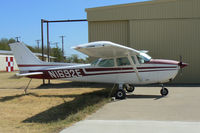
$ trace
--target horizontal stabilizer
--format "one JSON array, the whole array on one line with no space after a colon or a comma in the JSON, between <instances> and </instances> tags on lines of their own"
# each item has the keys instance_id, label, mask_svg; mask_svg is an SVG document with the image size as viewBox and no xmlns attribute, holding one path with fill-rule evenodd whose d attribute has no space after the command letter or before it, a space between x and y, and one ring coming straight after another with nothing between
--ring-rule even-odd
<instances>
[{"instance_id":1,"label":"horizontal stabilizer","mask_svg":"<svg viewBox=\"0 0 200 133\"><path fill-rule=\"evenodd\" d=\"M42 72L33 72L29 73L25 73L19 74L21 73L16 73L17 78L18 77L22 77L36 75L40 75L44 73Z\"/></svg>"}]
</instances>

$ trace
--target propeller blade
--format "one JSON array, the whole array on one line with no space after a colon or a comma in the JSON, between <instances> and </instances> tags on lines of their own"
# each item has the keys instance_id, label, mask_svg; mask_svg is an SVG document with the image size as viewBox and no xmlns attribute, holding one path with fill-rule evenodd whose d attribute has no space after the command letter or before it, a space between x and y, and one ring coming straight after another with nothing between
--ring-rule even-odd
<instances>
[{"instance_id":1,"label":"propeller blade","mask_svg":"<svg viewBox=\"0 0 200 133\"><path fill-rule=\"evenodd\" d=\"M182 76L182 71L183 73L182 68L182 56L180 54L180 64L179 62L180 68L180 73Z\"/></svg>"}]
</instances>

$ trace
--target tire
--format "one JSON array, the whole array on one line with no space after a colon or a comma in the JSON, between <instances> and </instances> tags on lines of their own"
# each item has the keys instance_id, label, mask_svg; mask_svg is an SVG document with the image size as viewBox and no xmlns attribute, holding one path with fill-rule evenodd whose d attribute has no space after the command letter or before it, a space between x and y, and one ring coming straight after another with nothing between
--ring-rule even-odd
<instances>
[{"instance_id":1,"label":"tire","mask_svg":"<svg viewBox=\"0 0 200 133\"><path fill-rule=\"evenodd\" d=\"M129 84L129 86L128 88L125 84L124 87L124 89L128 92L130 93L134 91L135 89L135 87L134 86Z\"/></svg>"},{"instance_id":2,"label":"tire","mask_svg":"<svg viewBox=\"0 0 200 133\"><path fill-rule=\"evenodd\" d=\"M169 92L167 88L163 88L163 90L162 88L160 92L162 96L167 96Z\"/></svg>"},{"instance_id":3,"label":"tire","mask_svg":"<svg viewBox=\"0 0 200 133\"><path fill-rule=\"evenodd\" d=\"M121 100L126 98L126 94L124 90L121 89L116 91L116 96L115 94L116 99L120 99Z\"/></svg>"}]
</instances>

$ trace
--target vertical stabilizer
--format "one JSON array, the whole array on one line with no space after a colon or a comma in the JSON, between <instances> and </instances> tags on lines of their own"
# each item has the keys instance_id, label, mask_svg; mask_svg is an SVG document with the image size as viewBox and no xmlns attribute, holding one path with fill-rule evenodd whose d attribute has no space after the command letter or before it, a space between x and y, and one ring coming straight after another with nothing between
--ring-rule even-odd
<instances>
[{"instance_id":1,"label":"vertical stabilizer","mask_svg":"<svg viewBox=\"0 0 200 133\"><path fill-rule=\"evenodd\" d=\"M9 45L12 51L16 61L18 65L31 64L40 64L43 62L39 59L37 58L39 57L37 57L26 47L24 43L20 43L19 42L10 44Z\"/></svg>"},{"instance_id":2,"label":"vertical stabilizer","mask_svg":"<svg viewBox=\"0 0 200 133\"><path fill-rule=\"evenodd\" d=\"M9 44L10 47L12 51L19 69L21 72L26 71L37 69L39 69L39 67L34 67L34 68L30 66L36 65L40 65L45 63L42 61L37 57L26 47L24 43L20 43L18 42L16 43Z\"/></svg>"}]
</instances>

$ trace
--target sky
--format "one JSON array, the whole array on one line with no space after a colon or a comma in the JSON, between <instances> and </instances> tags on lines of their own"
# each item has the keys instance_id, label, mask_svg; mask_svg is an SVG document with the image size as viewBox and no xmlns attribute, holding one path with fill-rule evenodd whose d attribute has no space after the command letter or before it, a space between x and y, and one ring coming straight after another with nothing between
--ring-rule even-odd
<instances>
[{"instance_id":1,"label":"sky","mask_svg":"<svg viewBox=\"0 0 200 133\"><path fill-rule=\"evenodd\" d=\"M41 19L50 20L83 19L87 19L87 15L84 8L91 8L96 7L113 5L120 4L132 3L136 2L149 1L147 0L1 0L0 2L1 6L0 11L0 38L14 38L20 36L20 40L27 44L32 46L36 46L36 40L41 40ZM72 54L78 54L82 58L87 57L82 54L70 48L71 47L88 42L88 22L77 22L75 23L53 23L49 24L50 32L49 30L50 42L58 42L58 45L61 49L61 40L60 36L63 35L65 36L64 41L65 47L64 45L65 56L69 56ZM43 26L45 27L44 38L45 38L44 42L46 45L46 25ZM51 47L55 47L53 44Z\"/></svg>"}]
</instances>

